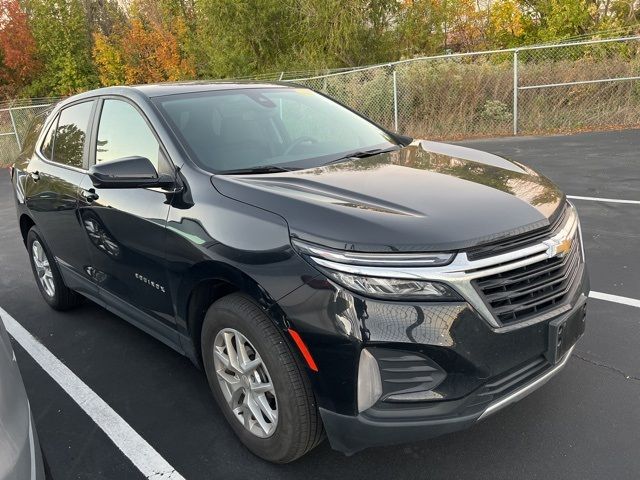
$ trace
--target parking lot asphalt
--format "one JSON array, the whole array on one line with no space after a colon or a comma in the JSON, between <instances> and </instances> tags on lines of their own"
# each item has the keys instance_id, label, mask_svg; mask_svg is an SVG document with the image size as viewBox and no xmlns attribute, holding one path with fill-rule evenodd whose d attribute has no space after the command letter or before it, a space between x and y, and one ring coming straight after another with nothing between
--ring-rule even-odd
<instances>
[{"instance_id":1,"label":"parking lot asphalt","mask_svg":"<svg viewBox=\"0 0 640 480\"><path fill-rule=\"evenodd\" d=\"M331 450L327 442L293 464L278 467L259 460L241 446L211 398L204 375L187 360L159 342L89 301L67 314L52 311L41 298L34 281L16 221L10 184L5 171L0 176L0 305L92 389L186 479L245 479L252 478L295 479L414 479L476 479L598 478L633 479L640 477L640 373L640 308L594 299L589 302L587 331L564 371L530 396L468 430L419 443L367 450L349 458ZM551 137L532 137L464 142L468 146L497 153L537 168L571 195L640 200L640 130ZM18 344L14 343L42 444L54 479L139 479L145 477L79 407ZM640 205L574 200L581 217L592 290L640 299Z\"/></svg>"}]
</instances>

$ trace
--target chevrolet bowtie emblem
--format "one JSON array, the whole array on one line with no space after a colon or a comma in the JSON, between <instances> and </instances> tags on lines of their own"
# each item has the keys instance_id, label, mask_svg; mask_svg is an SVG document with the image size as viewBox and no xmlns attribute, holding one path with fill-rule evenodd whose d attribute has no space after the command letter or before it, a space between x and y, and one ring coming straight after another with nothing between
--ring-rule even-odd
<instances>
[{"instance_id":1,"label":"chevrolet bowtie emblem","mask_svg":"<svg viewBox=\"0 0 640 480\"><path fill-rule=\"evenodd\" d=\"M563 256L567 254L571 249L573 239L569 238L565 238L563 239L550 239L542 242L547 246L546 255L550 258L557 256Z\"/></svg>"}]
</instances>

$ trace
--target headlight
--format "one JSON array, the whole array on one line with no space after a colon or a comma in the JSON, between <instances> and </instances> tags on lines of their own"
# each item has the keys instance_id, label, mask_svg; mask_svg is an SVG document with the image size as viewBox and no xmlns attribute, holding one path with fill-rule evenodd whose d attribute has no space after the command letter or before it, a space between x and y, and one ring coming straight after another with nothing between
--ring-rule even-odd
<instances>
[{"instance_id":1,"label":"headlight","mask_svg":"<svg viewBox=\"0 0 640 480\"><path fill-rule=\"evenodd\" d=\"M580 243L581 255L583 261L586 261L584 249L584 245L580 221L579 216L577 210L573 204L568 199L567 202L571 208L570 213L574 216L577 223L577 230L578 238Z\"/></svg>"},{"instance_id":2,"label":"headlight","mask_svg":"<svg viewBox=\"0 0 640 480\"><path fill-rule=\"evenodd\" d=\"M381 272L391 270L395 267L433 267L445 265L451 262L455 255L451 253L373 253L342 251L303 242L299 240L292 240L293 246L301 255L332 280L349 290L371 297L383 299L397 299L423 301L463 301L455 291L445 284L426 280L416 279L389 278L383 274L378 276L374 273L363 274L357 271L363 267L370 267Z\"/></svg>"},{"instance_id":3,"label":"headlight","mask_svg":"<svg viewBox=\"0 0 640 480\"><path fill-rule=\"evenodd\" d=\"M463 300L460 296L444 284L429 281L372 277L357 275L321 268L322 272L337 283L348 289L367 296L384 299L422 300L429 301L444 301Z\"/></svg>"}]
</instances>

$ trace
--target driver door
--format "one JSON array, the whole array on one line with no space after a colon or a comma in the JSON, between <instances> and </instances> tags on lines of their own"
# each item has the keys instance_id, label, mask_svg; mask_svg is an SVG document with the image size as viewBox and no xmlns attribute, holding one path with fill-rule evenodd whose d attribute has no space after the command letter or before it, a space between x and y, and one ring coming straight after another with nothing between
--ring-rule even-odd
<instances>
[{"instance_id":1,"label":"driver door","mask_svg":"<svg viewBox=\"0 0 640 480\"><path fill-rule=\"evenodd\" d=\"M102 188L94 186L87 174L81 185L79 204L80 214L91 256L91 274L99 289L99 296L108 308L128 318L145 330L161 339L168 338L172 342L176 340L174 313L167 278L165 257L166 221L169 211L168 192L158 188ZM90 164L104 162L132 156L141 156L149 159L158 171L175 174L152 127L137 107L131 102L119 97L110 97L101 100L97 110L96 124L90 155Z\"/></svg>"}]
</instances>

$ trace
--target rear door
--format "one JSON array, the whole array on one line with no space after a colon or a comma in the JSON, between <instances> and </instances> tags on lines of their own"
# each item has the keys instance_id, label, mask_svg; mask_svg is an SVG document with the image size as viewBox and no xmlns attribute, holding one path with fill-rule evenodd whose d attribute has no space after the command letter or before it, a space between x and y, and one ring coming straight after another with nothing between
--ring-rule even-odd
<instances>
[{"instance_id":1,"label":"rear door","mask_svg":"<svg viewBox=\"0 0 640 480\"><path fill-rule=\"evenodd\" d=\"M170 206L171 191L155 188L96 188L87 174L82 184L82 189L79 199L79 211L87 234L86 238L91 255L91 267L99 287L99 294L109 306L159 338L175 337L174 311L167 279L165 255L166 222ZM141 156L149 159L160 173L176 175L151 125L135 104L122 97L106 97L98 105L93 133L94 138L89 156L91 164L104 162L132 156Z\"/></svg>"},{"instance_id":2,"label":"rear door","mask_svg":"<svg viewBox=\"0 0 640 480\"><path fill-rule=\"evenodd\" d=\"M84 238L84 229L79 219L77 210L80 185L86 175L86 170L88 163L88 133L91 129L92 116L98 101L90 100L73 104L60 110L46 126L47 131L41 143L36 146L35 152L27 168L28 176L25 186L25 202L49 249L56 259L68 287L84 293L95 293L89 273L89 255Z\"/></svg>"}]
</instances>

